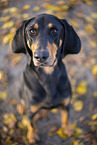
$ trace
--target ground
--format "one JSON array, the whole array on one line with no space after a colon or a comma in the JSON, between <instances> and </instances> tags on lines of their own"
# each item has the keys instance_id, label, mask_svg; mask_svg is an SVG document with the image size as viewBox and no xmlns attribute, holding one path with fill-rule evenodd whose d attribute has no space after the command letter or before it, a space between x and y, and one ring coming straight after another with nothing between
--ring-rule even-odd
<instances>
[{"instance_id":1,"label":"ground","mask_svg":"<svg viewBox=\"0 0 97 145\"><path fill-rule=\"evenodd\" d=\"M22 115L24 110L23 103L19 106L19 101L16 94L18 87L17 81L26 64L26 57L23 55L17 55L12 53L11 46L11 42L14 34L16 30L19 26L23 20L33 17L37 14L44 13L48 13L53 14L61 18L67 19L69 23L73 26L76 31L81 39L82 45L81 52L77 55L69 55L63 60L66 66L68 74L72 87L73 94L71 102L70 117L70 121L75 131L71 137L67 137L63 132L61 128L60 114L58 109L53 110L44 118L39 119L36 123L38 129L38 133L41 139L40 145L86 145L97 145L97 1L95 0L92 1L88 0L53 0L38 0L34 1L30 0L16 0L18 1L10 0L1 0L0 3L0 49L0 145L30 145L29 141L27 137L28 121L26 116L27 115L23 116L23 120L17 123L16 109ZM55 126L59 129L53 134L49 131Z\"/></svg>"}]
</instances>

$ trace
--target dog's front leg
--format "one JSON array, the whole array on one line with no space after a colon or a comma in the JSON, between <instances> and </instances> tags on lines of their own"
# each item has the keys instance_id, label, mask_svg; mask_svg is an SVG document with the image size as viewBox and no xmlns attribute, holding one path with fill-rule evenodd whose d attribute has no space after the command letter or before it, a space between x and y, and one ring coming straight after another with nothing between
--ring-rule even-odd
<instances>
[{"instance_id":1,"label":"dog's front leg","mask_svg":"<svg viewBox=\"0 0 97 145\"><path fill-rule=\"evenodd\" d=\"M37 132L36 121L37 121L41 118L43 118L47 115L48 111L49 110L42 109L42 106L40 105L33 105L33 107L32 105L30 109L31 111L31 112L29 116L29 121L30 119L29 124L27 136L28 141L29 139L29 143L33 143L35 145L39 143L40 141L40 139Z\"/></svg>"},{"instance_id":2,"label":"dog's front leg","mask_svg":"<svg viewBox=\"0 0 97 145\"><path fill-rule=\"evenodd\" d=\"M33 105L30 107L30 111L31 111L28 116L29 120L28 132L27 133L27 138L30 144L31 143L35 145L39 143L40 141L40 139L37 133L37 129L35 124L36 122L40 117L40 112L39 114L40 108L40 104L39 106L37 105Z\"/></svg>"},{"instance_id":3,"label":"dog's front leg","mask_svg":"<svg viewBox=\"0 0 97 145\"><path fill-rule=\"evenodd\" d=\"M63 106L60 108L61 118L61 124L62 122L61 127L63 130L64 134L66 134L69 138L72 134L73 136L74 130L72 126L69 121L69 108L65 106Z\"/></svg>"}]
</instances>

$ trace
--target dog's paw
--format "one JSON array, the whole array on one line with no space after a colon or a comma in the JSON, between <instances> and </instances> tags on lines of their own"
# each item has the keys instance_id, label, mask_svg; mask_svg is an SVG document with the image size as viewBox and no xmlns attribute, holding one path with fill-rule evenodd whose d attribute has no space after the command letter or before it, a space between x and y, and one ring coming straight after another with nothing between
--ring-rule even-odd
<instances>
[{"instance_id":1,"label":"dog's paw","mask_svg":"<svg viewBox=\"0 0 97 145\"><path fill-rule=\"evenodd\" d=\"M69 123L67 124L66 125L62 127L64 134L65 134L69 137L70 137L74 134L74 130L73 126Z\"/></svg>"},{"instance_id":2,"label":"dog's paw","mask_svg":"<svg viewBox=\"0 0 97 145\"><path fill-rule=\"evenodd\" d=\"M28 130L27 137L29 143L33 145L39 145L40 139L38 135L31 126L30 126Z\"/></svg>"}]
</instances>

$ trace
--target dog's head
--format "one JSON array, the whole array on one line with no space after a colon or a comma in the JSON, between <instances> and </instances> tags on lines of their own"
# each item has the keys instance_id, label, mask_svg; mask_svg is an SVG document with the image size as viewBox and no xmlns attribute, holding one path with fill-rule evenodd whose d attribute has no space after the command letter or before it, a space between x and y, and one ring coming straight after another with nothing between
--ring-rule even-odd
<instances>
[{"instance_id":1,"label":"dog's head","mask_svg":"<svg viewBox=\"0 0 97 145\"><path fill-rule=\"evenodd\" d=\"M12 48L15 53L25 53L29 54L29 57L31 57L31 61L33 62L35 66L53 66L59 59L63 58L68 54L75 54L79 52L81 48L81 44L80 40L78 36L71 25L69 25L67 21L64 19L59 19L56 17L52 15L44 14L42 14L35 17L25 21L22 24L17 30L12 42Z\"/></svg>"}]
</instances>

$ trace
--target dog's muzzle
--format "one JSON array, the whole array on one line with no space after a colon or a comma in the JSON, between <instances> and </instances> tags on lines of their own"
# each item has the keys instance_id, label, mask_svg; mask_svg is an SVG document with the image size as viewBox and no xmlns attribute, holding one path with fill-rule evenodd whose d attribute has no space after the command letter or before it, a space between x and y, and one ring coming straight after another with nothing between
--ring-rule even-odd
<instances>
[{"instance_id":1,"label":"dog's muzzle","mask_svg":"<svg viewBox=\"0 0 97 145\"><path fill-rule=\"evenodd\" d=\"M49 56L49 52L46 50L42 51L36 50L34 53L34 60L35 58L38 62L43 63L47 60Z\"/></svg>"}]
</instances>

